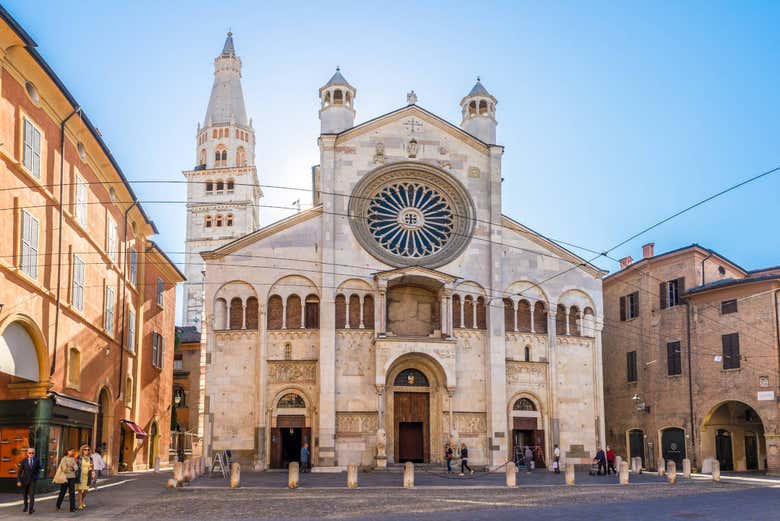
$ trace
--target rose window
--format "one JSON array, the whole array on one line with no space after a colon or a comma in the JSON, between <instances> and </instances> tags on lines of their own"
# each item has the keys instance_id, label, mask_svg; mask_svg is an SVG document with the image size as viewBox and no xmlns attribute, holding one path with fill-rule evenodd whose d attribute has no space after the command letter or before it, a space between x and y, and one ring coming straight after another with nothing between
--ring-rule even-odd
<instances>
[{"instance_id":1,"label":"rose window","mask_svg":"<svg viewBox=\"0 0 780 521\"><path fill-rule=\"evenodd\" d=\"M369 202L367 219L370 232L374 239L385 249L393 254L410 258L424 257L441 251L451 236L453 229L453 213L447 201L441 193L420 183L414 182L403 182L386 186L373 196Z\"/></svg>"}]
</instances>

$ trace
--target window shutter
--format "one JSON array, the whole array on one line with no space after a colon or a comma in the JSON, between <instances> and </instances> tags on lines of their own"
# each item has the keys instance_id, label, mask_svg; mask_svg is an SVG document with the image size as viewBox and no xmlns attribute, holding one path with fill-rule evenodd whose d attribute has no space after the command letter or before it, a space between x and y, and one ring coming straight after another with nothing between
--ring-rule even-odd
<instances>
[{"instance_id":1,"label":"window shutter","mask_svg":"<svg viewBox=\"0 0 780 521\"><path fill-rule=\"evenodd\" d=\"M685 277L681 277L677 279L678 283L678 300L682 301L681 297L685 291Z\"/></svg>"},{"instance_id":2,"label":"window shutter","mask_svg":"<svg viewBox=\"0 0 780 521\"><path fill-rule=\"evenodd\" d=\"M162 370L164 363L164 339L165 338L160 335L158 335L159 339L159 345L160 345L158 353L159 357L158 367Z\"/></svg>"},{"instance_id":3,"label":"window shutter","mask_svg":"<svg viewBox=\"0 0 780 521\"><path fill-rule=\"evenodd\" d=\"M626 318L626 297L621 295L620 300L620 320L625 322Z\"/></svg>"},{"instance_id":4,"label":"window shutter","mask_svg":"<svg viewBox=\"0 0 780 521\"><path fill-rule=\"evenodd\" d=\"M660 307L663 311L667 306L667 283L662 281L659 285Z\"/></svg>"},{"instance_id":5,"label":"window shutter","mask_svg":"<svg viewBox=\"0 0 780 521\"><path fill-rule=\"evenodd\" d=\"M730 335L731 339L732 353L732 367L740 367L740 354L739 337L738 332Z\"/></svg>"}]
</instances>

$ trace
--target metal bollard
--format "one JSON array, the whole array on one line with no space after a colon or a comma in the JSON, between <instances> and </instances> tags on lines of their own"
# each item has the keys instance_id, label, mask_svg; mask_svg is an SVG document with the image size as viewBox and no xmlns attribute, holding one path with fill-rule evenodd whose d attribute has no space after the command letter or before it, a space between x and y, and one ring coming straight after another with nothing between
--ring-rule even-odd
<instances>
[{"instance_id":1,"label":"metal bollard","mask_svg":"<svg viewBox=\"0 0 780 521\"><path fill-rule=\"evenodd\" d=\"M513 461L508 461L506 464L506 486L509 488L516 488L517 486L516 475L517 469Z\"/></svg>"},{"instance_id":2,"label":"metal bollard","mask_svg":"<svg viewBox=\"0 0 780 521\"><path fill-rule=\"evenodd\" d=\"M183 463L178 461L174 463L174 471L173 478L176 482L179 487L183 481Z\"/></svg>"},{"instance_id":3,"label":"metal bollard","mask_svg":"<svg viewBox=\"0 0 780 521\"><path fill-rule=\"evenodd\" d=\"M665 473L665 462L663 458L659 458L657 462L657 472L659 477L663 477Z\"/></svg>"},{"instance_id":4,"label":"metal bollard","mask_svg":"<svg viewBox=\"0 0 780 521\"><path fill-rule=\"evenodd\" d=\"M293 489L298 488L299 482L299 462L290 462L288 468L288 488Z\"/></svg>"},{"instance_id":5,"label":"metal bollard","mask_svg":"<svg viewBox=\"0 0 780 521\"><path fill-rule=\"evenodd\" d=\"M414 488L414 465L410 462L406 462L404 468L403 484L403 488L409 489Z\"/></svg>"},{"instance_id":6,"label":"metal bollard","mask_svg":"<svg viewBox=\"0 0 780 521\"><path fill-rule=\"evenodd\" d=\"M355 464L349 464L347 467L347 487L350 489L354 489L358 488L358 466Z\"/></svg>"},{"instance_id":7,"label":"metal bollard","mask_svg":"<svg viewBox=\"0 0 780 521\"><path fill-rule=\"evenodd\" d=\"M719 482L720 480L720 465L719 460L716 460L712 461L712 478L713 482Z\"/></svg>"},{"instance_id":8,"label":"metal bollard","mask_svg":"<svg viewBox=\"0 0 780 521\"><path fill-rule=\"evenodd\" d=\"M573 463L567 462L565 468L565 484L571 486L575 485L576 480L575 479L575 467Z\"/></svg>"},{"instance_id":9,"label":"metal bollard","mask_svg":"<svg viewBox=\"0 0 780 521\"><path fill-rule=\"evenodd\" d=\"M230 465L230 488L235 488L239 487L240 483L240 463L235 462Z\"/></svg>"},{"instance_id":10,"label":"metal bollard","mask_svg":"<svg viewBox=\"0 0 780 521\"><path fill-rule=\"evenodd\" d=\"M675 484L677 480L676 461L669 461L667 464L667 480L669 484Z\"/></svg>"},{"instance_id":11,"label":"metal bollard","mask_svg":"<svg viewBox=\"0 0 780 521\"><path fill-rule=\"evenodd\" d=\"M683 459L683 477L687 479L691 479L691 464L690 459L685 458L687 459Z\"/></svg>"},{"instance_id":12,"label":"metal bollard","mask_svg":"<svg viewBox=\"0 0 780 521\"><path fill-rule=\"evenodd\" d=\"M629 484L629 467L628 462L621 461L618 471L619 471L619 484L624 485Z\"/></svg>"}]
</instances>

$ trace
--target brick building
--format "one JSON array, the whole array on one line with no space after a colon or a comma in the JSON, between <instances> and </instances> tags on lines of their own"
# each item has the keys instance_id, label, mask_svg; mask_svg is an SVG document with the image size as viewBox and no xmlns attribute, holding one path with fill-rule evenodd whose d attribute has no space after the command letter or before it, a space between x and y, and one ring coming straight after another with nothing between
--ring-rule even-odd
<instances>
[{"instance_id":1,"label":"brick building","mask_svg":"<svg viewBox=\"0 0 780 521\"><path fill-rule=\"evenodd\" d=\"M198 429L198 412L200 392L200 379L201 333L193 326L176 326L176 345L174 353L173 390L173 403L176 410L174 424L175 430L172 440L171 451L181 457L199 453L199 447L197 435Z\"/></svg>"},{"instance_id":2,"label":"brick building","mask_svg":"<svg viewBox=\"0 0 780 521\"><path fill-rule=\"evenodd\" d=\"M643 246L643 258L635 262L629 257L621 259L621 270L604 279L605 313L604 338L605 412L608 442L620 455L641 456L647 468L655 468L660 457L679 461L689 457L695 467L707 470L713 457L719 460L722 469L780 471L780 447L777 394L779 382L778 293L780 289L780 268L748 271L713 251L695 244L655 256L652 243Z\"/></svg>"},{"instance_id":3,"label":"brick building","mask_svg":"<svg viewBox=\"0 0 780 521\"><path fill-rule=\"evenodd\" d=\"M3 225L0 232L0 485L14 485L16 464L25 447L34 445L43 461L46 477L51 478L60 455L69 447L85 444L106 449L105 458L112 469L148 467L160 451L167 451L170 408L176 283L183 280L182 274L151 240L156 230L98 132L67 89L38 52L32 38L0 7L0 187L0 209Z\"/></svg>"}]
</instances>

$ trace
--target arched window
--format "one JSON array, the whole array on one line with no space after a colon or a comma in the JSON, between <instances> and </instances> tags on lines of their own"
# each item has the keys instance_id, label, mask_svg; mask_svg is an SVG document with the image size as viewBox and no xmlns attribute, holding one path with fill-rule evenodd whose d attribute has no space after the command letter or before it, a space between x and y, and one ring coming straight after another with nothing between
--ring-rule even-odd
<instances>
[{"instance_id":1,"label":"arched window","mask_svg":"<svg viewBox=\"0 0 780 521\"><path fill-rule=\"evenodd\" d=\"M231 227L229 226L233 226L233 214L227 214L225 222L225 225Z\"/></svg>"},{"instance_id":2,"label":"arched window","mask_svg":"<svg viewBox=\"0 0 780 521\"><path fill-rule=\"evenodd\" d=\"M585 307L583 314L582 325L583 335L590 337L595 337L595 315L593 310L589 307Z\"/></svg>"},{"instance_id":3,"label":"arched window","mask_svg":"<svg viewBox=\"0 0 780 521\"><path fill-rule=\"evenodd\" d=\"M338 329L342 329L346 327L346 299L344 295L340 294L336 296L335 303L335 327Z\"/></svg>"},{"instance_id":4,"label":"arched window","mask_svg":"<svg viewBox=\"0 0 780 521\"><path fill-rule=\"evenodd\" d=\"M209 180L207 180L205 184L205 189L207 194L211 194L212 193L214 188L214 184L213 181Z\"/></svg>"},{"instance_id":5,"label":"arched window","mask_svg":"<svg viewBox=\"0 0 780 521\"><path fill-rule=\"evenodd\" d=\"M488 112L487 103L485 100L481 100L479 104L479 114L482 115L487 115Z\"/></svg>"},{"instance_id":6,"label":"arched window","mask_svg":"<svg viewBox=\"0 0 780 521\"><path fill-rule=\"evenodd\" d=\"M370 295L365 295L363 301L363 317L364 327L367 329L374 329L374 298Z\"/></svg>"},{"instance_id":7,"label":"arched window","mask_svg":"<svg viewBox=\"0 0 780 521\"><path fill-rule=\"evenodd\" d=\"M207 228L211 228L212 226L212 217L209 215L208 214L205 218L205 227Z\"/></svg>"},{"instance_id":8,"label":"arched window","mask_svg":"<svg viewBox=\"0 0 780 521\"><path fill-rule=\"evenodd\" d=\"M556 335L566 335L566 308L561 304L557 304L556 323Z\"/></svg>"},{"instance_id":9,"label":"arched window","mask_svg":"<svg viewBox=\"0 0 780 521\"><path fill-rule=\"evenodd\" d=\"M504 318L505 332L510 332L514 331L514 309L512 300L508 298L503 298L504 310Z\"/></svg>"},{"instance_id":10,"label":"arched window","mask_svg":"<svg viewBox=\"0 0 780 521\"><path fill-rule=\"evenodd\" d=\"M544 302L537 301L534 306L534 329L536 333L547 333L548 329L547 324L548 324L546 308Z\"/></svg>"},{"instance_id":11,"label":"arched window","mask_svg":"<svg viewBox=\"0 0 780 521\"><path fill-rule=\"evenodd\" d=\"M306 297L305 306L305 329L319 329L319 299L317 295L310 294Z\"/></svg>"},{"instance_id":12,"label":"arched window","mask_svg":"<svg viewBox=\"0 0 780 521\"><path fill-rule=\"evenodd\" d=\"M518 302L517 313L517 320L518 330L524 332L531 332L531 311L529 302L526 300L521 300Z\"/></svg>"},{"instance_id":13,"label":"arched window","mask_svg":"<svg viewBox=\"0 0 780 521\"><path fill-rule=\"evenodd\" d=\"M222 227L223 223L223 219L222 215L218 214L217 213L215 220L215 226L218 227Z\"/></svg>"},{"instance_id":14,"label":"arched window","mask_svg":"<svg viewBox=\"0 0 780 521\"><path fill-rule=\"evenodd\" d=\"M354 294L349 297L349 328L359 328L360 324L360 317L361 309L360 296Z\"/></svg>"},{"instance_id":15,"label":"arched window","mask_svg":"<svg viewBox=\"0 0 780 521\"><path fill-rule=\"evenodd\" d=\"M531 350L530 346L525 346L524 351L524 360L527 362L531 361Z\"/></svg>"},{"instance_id":16,"label":"arched window","mask_svg":"<svg viewBox=\"0 0 780 521\"><path fill-rule=\"evenodd\" d=\"M409 368L401 372L394 378L394 386L405 386L428 387L429 383L425 375L417 369Z\"/></svg>"},{"instance_id":17,"label":"arched window","mask_svg":"<svg viewBox=\"0 0 780 521\"><path fill-rule=\"evenodd\" d=\"M579 308L576 306L571 306L569 312L569 335L580 336L581 334L579 320Z\"/></svg>"},{"instance_id":18,"label":"arched window","mask_svg":"<svg viewBox=\"0 0 780 521\"><path fill-rule=\"evenodd\" d=\"M245 151L243 147L238 147L236 153L236 165L240 167L245 166L246 164L246 155Z\"/></svg>"},{"instance_id":19,"label":"arched window","mask_svg":"<svg viewBox=\"0 0 780 521\"><path fill-rule=\"evenodd\" d=\"M333 97L333 101L334 105L339 105L343 104L343 92L339 89L335 89Z\"/></svg>"},{"instance_id":20,"label":"arched window","mask_svg":"<svg viewBox=\"0 0 780 521\"><path fill-rule=\"evenodd\" d=\"M227 185L226 188L228 192L228 193L232 193L234 190L234 180L232 179L228 179L226 185Z\"/></svg>"},{"instance_id":21,"label":"arched window","mask_svg":"<svg viewBox=\"0 0 780 521\"><path fill-rule=\"evenodd\" d=\"M283 408L287 409L292 408L306 408L305 403L302 397L293 393L289 393L282 396L279 400L277 404L277 408Z\"/></svg>"},{"instance_id":22,"label":"arched window","mask_svg":"<svg viewBox=\"0 0 780 521\"><path fill-rule=\"evenodd\" d=\"M243 304L241 298L235 296L230 303L229 317L230 327L231 330L242 329L243 326L244 316Z\"/></svg>"},{"instance_id":23,"label":"arched window","mask_svg":"<svg viewBox=\"0 0 780 521\"><path fill-rule=\"evenodd\" d=\"M536 411L537 409L534 403L530 399L526 398L520 398L515 402L513 406L513 410L518 411Z\"/></svg>"},{"instance_id":24,"label":"arched window","mask_svg":"<svg viewBox=\"0 0 780 521\"><path fill-rule=\"evenodd\" d=\"M466 296L464 299L464 327L469 329L474 328L474 305L473 300L471 296Z\"/></svg>"},{"instance_id":25,"label":"arched window","mask_svg":"<svg viewBox=\"0 0 780 521\"><path fill-rule=\"evenodd\" d=\"M452 296L452 323L454 328L462 327L461 320L461 300L459 295L456 294Z\"/></svg>"},{"instance_id":26,"label":"arched window","mask_svg":"<svg viewBox=\"0 0 780 521\"><path fill-rule=\"evenodd\" d=\"M205 165L206 163L206 158L207 156L206 151L205 149L201 149L200 155L199 158L199 165Z\"/></svg>"},{"instance_id":27,"label":"arched window","mask_svg":"<svg viewBox=\"0 0 780 521\"><path fill-rule=\"evenodd\" d=\"M215 304L215 324L214 326L216 330L223 330L227 329L227 301L223 298L217 298Z\"/></svg>"},{"instance_id":28,"label":"arched window","mask_svg":"<svg viewBox=\"0 0 780 521\"><path fill-rule=\"evenodd\" d=\"M331 103L331 96L330 91L325 92L324 103L325 106L329 106Z\"/></svg>"},{"instance_id":29,"label":"arched window","mask_svg":"<svg viewBox=\"0 0 780 521\"><path fill-rule=\"evenodd\" d=\"M277 330L282 328L283 322L283 303L282 298L278 295L273 295L269 298L268 305L268 309L267 326L269 330Z\"/></svg>"},{"instance_id":30,"label":"arched window","mask_svg":"<svg viewBox=\"0 0 780 521\"><path fill-rule=\"evenodd\" d=\"M256 330L258 327L258 318L259 304L257 298L253 297L249 297L246 302L246 329L251 329Z\"/></svg>"},{"instance_id":31,"label":"arched window","mask_svg":"<svg viewBox=\"0 0 780 521\"><path fill-rule=\"evenodd\" d=\"M486 310L485 299L481 296L477 298L477 329L486 329Z\"/></svg>"},{"instance_id":32,"label":"arched window","mask_svg":"<svg viewBox=\"0 0 780 521\"><path fill-rule=\"evenodd\" d=\"M213 129L212 133L212 137L217 139L218 135L217 129Z\"/></svg>"},{"instance_id":33,"label":"arched window","mask_svg":"<svg viewBox=\"0 0 780 521\"><path fill-rule=\"evenodd\" d=\"M477 112L477 108L476 103L475 101L470 101L468 110L469 116L475 116Z\"/></svg>"},{"instance_id":34,"label":"arched window","mask_svg":"<svg viewBox=\"0 0 780 521\"><path fill-rule=\"evenodd\" d=\"M345 96L346 104L347 106L351 106L351 96L349 92L347 91Z\"/></svg>"},{"instance_id":35,"label":"arched window","mask_svg":"<svg viewBox=\"0 0 780 521\"><path fill-rule=\"evenodd\" d=\"M288 342L284 346L284 359L287 360L292 360L292 344Z\"/></svg>"},{"instance_id":36,"label":"arched window","mask_svg":"<svg viewBox=\"0 0 780 521\"><path fill-rule=\"evenodd\" d=\"M301 312L301 300L299 296L295 295L291 295L287 297L286 310L286 329L302 328L301 320L302 319Z\"/></svg>"},{"instance_id":37,"label":"arched window","mask_svg":"<svg viewBox=\"0 0 780 521\"><path fill-rule=\"evenodd\" d=\"M216 183L216 190L218 193L222 193L224 189L224 184L222 180L218 180Z\"/></svg>"},{"instance_id":38,"label":"arched window","mask_svg":"<svg viewBox=\"0 0 780 521\"><path fill-rule=\"evenodd\" d=\"M240 138L240 134L241 134L239 129L237 127L235 130L235 136L237 139Z\"/></svg>"}]
</instances>

